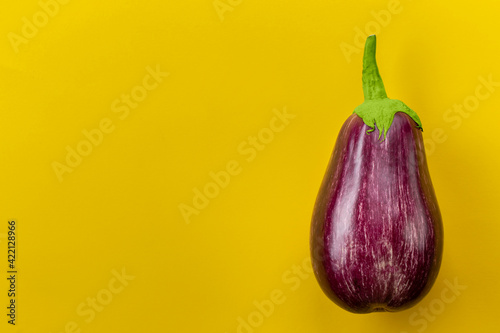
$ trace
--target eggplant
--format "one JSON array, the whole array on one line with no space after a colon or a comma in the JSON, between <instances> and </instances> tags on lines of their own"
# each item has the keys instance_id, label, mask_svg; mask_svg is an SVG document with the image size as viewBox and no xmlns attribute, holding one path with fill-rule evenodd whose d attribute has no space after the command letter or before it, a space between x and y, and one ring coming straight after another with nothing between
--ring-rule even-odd
<instances>
[{"instance_id":1,"label":"eggplant","mask_svg":"<svg viewBox=\"0 0 500 333\"><path fill-rule=\"evenodd\" d=\"M440 212L427 165L422 135L422 126L418 115L401 101L388 98L375 60L376 36L367 37L363 61L363 88L365 100L344 123L339 134L316 200L311 224L310 241L311 257L316 278L324 293L335 303L344 309L353 313L392 312L408 309L420 301L430 290L439 272L443 248L443 226Z\"/></svg>"}]
</instances>

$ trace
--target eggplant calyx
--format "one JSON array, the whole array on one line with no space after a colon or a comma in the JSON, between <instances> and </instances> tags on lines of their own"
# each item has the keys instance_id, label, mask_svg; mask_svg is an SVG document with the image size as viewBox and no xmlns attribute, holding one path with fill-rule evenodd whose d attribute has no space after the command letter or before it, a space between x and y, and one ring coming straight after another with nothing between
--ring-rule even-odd
<instances>
[{"instance_id":1,"label":"eggplant calyx","mask_svg":"<svg viewBox=\"0 0 500 333\"><path fill-rule=\"evenodd\" d=\"M388 98L378 68L376 61L376 36L372 35L367 38L364 52L362 81L365 101L353 111L361 118L362 118L365 124L371 128L367 133L373 132L376 126L379 131L379 140L383 135L385 140L388 131L392 123L396 112L404 112L414 120L420 130L422 130L421 122L417 114L404 103L402 101Z\"/></svg>"}]
</instances>

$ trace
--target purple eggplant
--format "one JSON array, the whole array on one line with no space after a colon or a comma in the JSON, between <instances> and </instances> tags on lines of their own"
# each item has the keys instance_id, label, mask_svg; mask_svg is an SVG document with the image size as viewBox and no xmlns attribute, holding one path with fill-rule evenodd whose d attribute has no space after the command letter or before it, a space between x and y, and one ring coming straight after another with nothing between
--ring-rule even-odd
<instances>
[{"instance_id":1,"label":"purple eggplant","mask_svg":"<svg viewBox=\"0 0 500 333\"><path fill-rule=\"evenodd\" d=\"M375 59L376 39L374 35L367 38L363 63L363 87L365 100L346 121L340 131L315 204L311 227L310 242L313 267L317 279L324 293L339 306L353 313L367 313L379 311L400 311L415 305L429 292L437 276L441 262L443 245L443 230L441 216L428 169L421 130L422 126L417 114L401 101L387 98Z\"/></svg>"}]
</instances>

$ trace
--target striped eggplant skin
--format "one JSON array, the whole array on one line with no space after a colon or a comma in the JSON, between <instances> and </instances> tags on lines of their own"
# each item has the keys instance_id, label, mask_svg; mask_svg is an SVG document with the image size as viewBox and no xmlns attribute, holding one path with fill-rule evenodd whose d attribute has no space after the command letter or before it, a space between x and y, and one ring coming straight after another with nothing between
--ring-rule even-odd
<instances>
[{"instance_id":1,"label":"striped eggplant skin","mask_svg":"<svg viewBox=\"0 0 500 333\"><path fill-rule=\"evenodd\" d=\"M436 279L441 262L443 245L443 229L441 217L427 165L421 131L417 127L414 121L405 113L397 112L384 140L379 139L377 131L367 134L370 129L357 114L351 115L344 124L340 132L316 201L311 226L310 244L314 273L324 293L339 306L353 313L367 313L381 311L391 312L404 310L414 305L426 295Z\"/></svg>"}]
</instances>

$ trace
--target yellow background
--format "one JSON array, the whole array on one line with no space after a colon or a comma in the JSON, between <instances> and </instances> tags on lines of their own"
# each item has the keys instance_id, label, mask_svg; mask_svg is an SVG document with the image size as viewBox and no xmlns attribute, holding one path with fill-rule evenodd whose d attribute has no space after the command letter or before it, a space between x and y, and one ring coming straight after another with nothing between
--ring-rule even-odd
<instances>
[{"instance_id":1,"label":"yellow background","mask_svg":"<svg viewBox=\"0 0 500 333\"><path fill-rule=\"evenodd\" d=\"M398 11L380 25L372 13L390 9L390 1L331 1L223 0L231 9L219 16L211 0L183 1L73 1L59 5L59 11L16 51L8 36L22 35L23 17L31 21L41 8L37 0L4 2L0 15L0 204L1 268L5 272L7 220L18 220L18 326L6 325L7 281L1 282L1 332L238 332L498 332L500 225L498 215L500 90L498 86L474 111L452 122L444 120L447 110L475 95L481 77L500 82L498 3L494 1L473 2L401 0ZM339 308L324 296L307 266L310 218L320 182L341 125L363 99L361 85L361 52L345 57L340 45L356 47L356 29L378 27L378 62L389 96L405 101L421 117L428 150L428 162L445 225L445 249L442 267L433 289L419 305L405 312L353 315ZM61 183L53 169L53 162L65 163L67 145L74 148L86 138L81 131L94 129L107 117L115 127L71 173L65 173ZM210 172L220 172L231 161L238 161L241 172L186 224L178 205L193 205L194 191L211 182ZM171 73L123 120L112 110L112 103L142 83L148 67ZM296 117L250 161L237 148L269 126L275 112L285 110ZM86 299L105 295L115 269L135 277L88 323L76 310ZM272 292L283 294L269 317L259 316L254 301L266 303ZM446 281L467 287L449 303L442 302L442 293L451 298ZM257 328L238 328L238 317L247 322L250 315ZM431 317L424 319L418 308L428 309ZM440 143L431 137L437 128ZM306 265L299 273L293 266Z\"/></svg>"}]
</instances>

